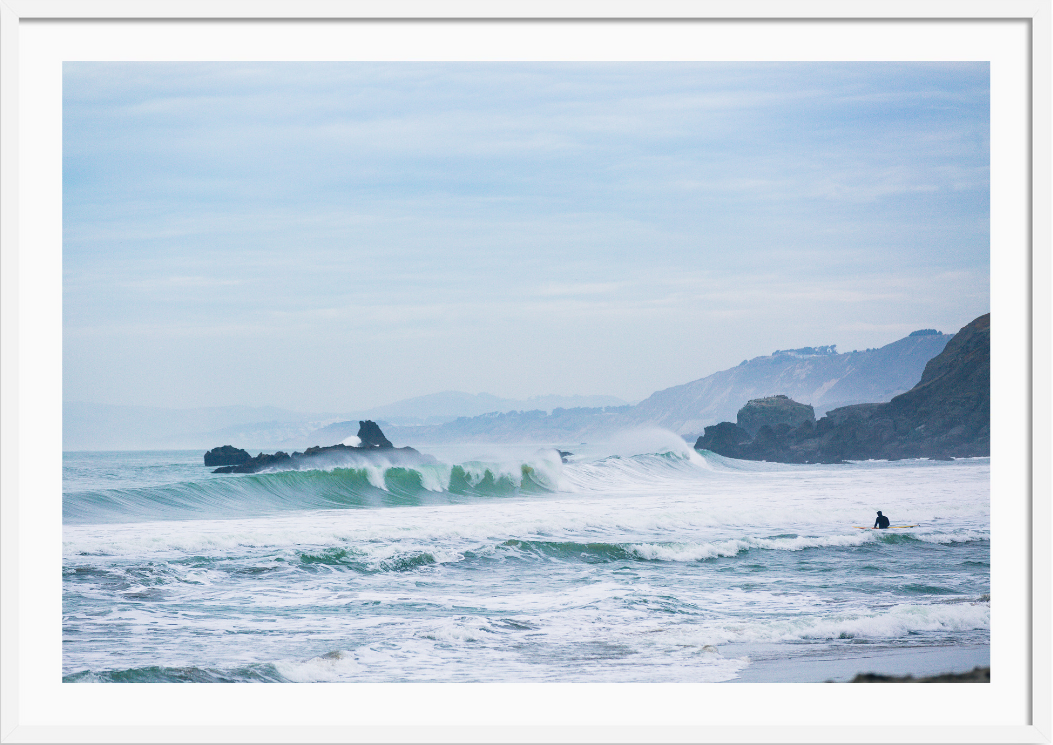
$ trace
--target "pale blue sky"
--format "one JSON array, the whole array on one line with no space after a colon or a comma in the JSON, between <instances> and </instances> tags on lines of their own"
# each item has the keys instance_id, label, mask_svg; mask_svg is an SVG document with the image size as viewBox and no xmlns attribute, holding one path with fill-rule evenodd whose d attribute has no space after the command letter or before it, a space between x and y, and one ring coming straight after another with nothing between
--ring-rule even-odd
<instances>
[{"instance_id":1,"label":"pale blue sky","mask_svg":"<svg viewBox=\"0 0 1053 745\"><path fill-rule=\"evenodd\" d=\"M839 350L881 346L924 326L952 332L989 309L989 77L987 64L466 63L66 63L64 70L64 397L68 400L181 407L243 404L325 411L353 410L441 390L483 391L514 398L545 394L612 394L632 401L780 348L837 343Z\"/></svg>"}]
</instances>

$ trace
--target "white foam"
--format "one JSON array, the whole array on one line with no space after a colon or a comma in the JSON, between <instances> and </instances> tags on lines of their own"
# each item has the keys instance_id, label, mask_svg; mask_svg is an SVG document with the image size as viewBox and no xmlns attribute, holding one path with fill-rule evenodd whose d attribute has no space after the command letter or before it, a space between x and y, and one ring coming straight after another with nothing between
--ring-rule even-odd
<instances>
[{"instance_id":1,"label":"white foam","mask_svg":"<svg viewBox=\"0 0 1053 745\"><path fill-rule=\"evenodd\" d=\"M628 546L628 550L644 559L667 561L696 561L719 557L730 557L751 549L790 551L798 551L814 548L852 546L860 545L875 540L870 534L852 535L854 534L826 536L800 536L789 538L746 538L703 544L636 544Z\"/></svg>"},{"instance_id":2,"label":"white foam","mask_svg":"<svg viewBox=\"0 0 1053 745\"><path fill-rule=\"evenodd\" d=\"M957 604L900 604L880 613L846 612L835 615L805 615L795 618L779 618L772 620L760 620L745 618L739 623L706 624L703 632L712 644L780 642L806 640L859 639L880 639L901 638L912 632L950 632L990 630L990 605L986 603L961 603Z\"/></svg>"},{"instance_id":3,"label":"white foam","mask_svg":"<svg viewBox=\"0 0 1053 745\"><path fill-rule=\"evenodd\" d=\"M936 532L928 533L920 531L914 534L916 538L922 541L939 544L961 543L982 540L989 540L990 535L989 530L960 530L952 532Z\"/></svg>"},{"instance_id":4,"label":"white foam","mask_svg":"<svg viewBox=\"0 0 1053 745\"><path fill-rule=\"evenodd\" d=\"M355 677L361 666L352 651L337 650L305 661L283 660L274 663L276 669L281 676L292 682L335 682Z\"/></svg>"},{"instance_id":5,"label":"white foam","mask_svg":"<svg viewBox=\"0 0 1053 745\"><path fill-rule=\"evenodd\" d=\"M448 491L452 472L452 467L445 464L429 465L419 467L417 470L420 475L422 488L432 492L443 492Z\"/></svg>"},{"instance_id":6,"label":"white foam","mask_svg":"<svg viewBox=\"0 0 1053 745\"><path fill-rule=\"evenodd\" d=\"M463 644L483 641L489 635L494 633L490 622L485 619L474 617L468 618L442 619L427 629L417 632L418 636L426 639L453 644Z\"/></svg>"},{"instance_id":7,"label":"white foam","mask_svg":"<svg viewBox=\"0 0 1053 745\"><path fill-rule=\"evenodd\" d=\"M379 489L387 491L387 487L385 479L385 474L391 465L381 466L370 465L365 465L364 469L368 480L371 485Z\"/></svg>"},{"instance_id":8,"label":"white foam","mask_svg":"<svg viewBox=\"0 0 1053 745\"><path fill-rule=\"evenodd\" d=\"M629 546L628 550L641 558L649 560L674 561L681 562L697 561L719 557L731 557L751 547L749 541L739 540L733 540L713 544L691 545L679 545L639 544Z\"/></svg>"}]
</instances>

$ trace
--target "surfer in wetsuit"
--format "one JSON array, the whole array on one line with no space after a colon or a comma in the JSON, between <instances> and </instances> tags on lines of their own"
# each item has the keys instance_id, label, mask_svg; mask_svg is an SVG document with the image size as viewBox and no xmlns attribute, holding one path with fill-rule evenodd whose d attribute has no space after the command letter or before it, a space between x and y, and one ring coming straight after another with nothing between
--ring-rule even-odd
<instances>
[{"instance_id":1,"label":"surfer in wetsuit","mask_svg":"<svg viewBox=\"0 0 1053 745\"><path fill-rule=\"evenodd\" d=\"M890 519L883 515L881 511L877 511L877 518L874 525L874 528L882 528L880 529L888 528L890 524Z\"/></svg>"}]
</instances>

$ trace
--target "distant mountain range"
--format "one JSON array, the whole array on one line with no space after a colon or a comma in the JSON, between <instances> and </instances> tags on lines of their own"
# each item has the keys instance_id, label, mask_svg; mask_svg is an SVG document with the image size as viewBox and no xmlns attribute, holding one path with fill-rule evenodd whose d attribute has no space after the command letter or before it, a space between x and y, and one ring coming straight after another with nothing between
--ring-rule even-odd
<instances>
[{"instance_id":1,"label":"distant mountain range","mask_svg":"<svg viewBox=\"0 0 1053 745\"><path fill-rule=\"evenodd\" d=\"M692 441L708 425L734 418L739 408L750 399L781 394L812 405L819 416L831 409L857 403L886 402L918 383L927 362L941 352L952 337L927 328L880 348L839 354L834 345L776 351L744 362L734 368L658 392L634 406L557 408L551 411L508 411L461 418L440 425L411 427L385 425L385 432L395 441L418 445L464 442L533 442L568 445L610 435L618 430L651 426L671 430ZM313 435L319 441L337 441L357 431L357 421L332 424Z\"/></svg>"},{"instance_id":2,"label":"distant mountain range","mask_svg":"<svg viewBox=\"0 0 1053 745\"><path fill-rule=\"evenodd\" d=\"M627 403L613 396L540 396L521 400L497 397L486 393L474 394L450 391L421 396L358 412L333 412L307 413L272 407L229 406L188 409L67 402L63 406L63 450L208 449L218 444L235 444L255 450L288 448L301 449L322 442L332 444L346 438L346 434L329 443L323 428L335 422L353 421L352 435L358 430L358 419L370 419L403 426L437 424L494 411L540 410L549 411L558 407L576 406L599 407Z\"/></svg>"},{"instance_id":3,"label":"distant mountain range","mask_svg":"<svg viewBox=\"0 0 1053 745\"><path fill-rule=\"evenodd\" d=\"M523 410L535 410L550 411L556 408L621 406L628 403L613 396L597 395L549 396L537 396L520 400L504 398L486 393L472 394L453 391L448 391L406 399L365 411L355 416L362 419L380 420L392 425L413 425L440 424L451 421L459 417L472 417L493 412L505 412Z\"/></svg>"},{"instance_id":4,"label":"distant mountain range","mask_svg":"<svg viewBox=\"0 0 1053 745\"><path fill-rule=\"evenodd\" d=\"M156 407L111 405L68 401L63 403L63 449L67 451L78 450L130 450L207 448L218 441L243 443L257 447L270 446L298 437L307 437L319 428L334 421L346 418L347 413L302 413L274 407L231 406L178 409Z\"/></svg>"},{"instance_id":5,"label":"distant mountain range","mask_svg":"<svg viewBox=\"0 0 1053 745\"><path fill-rule=\"evenodd\" d=\"M652 426L672 430L692 441L708 425L735 418L736 411L748 400L782 393L814 407L817 417L831 409L857 403L886 402L918 383L927 362L941 352L952 336L927 329L877 349L838 354L834 345L782 350L746 361L734 368L658 392L634 406L612 396L543 396L520 400L451 391L425 395L358 412L344 413L301 413L273 407L232 406L182 410L151 407L105 405L74 402L64 402L63 450L170 449L207 449L226 443L251 450L296 449L338 443L358 432L359 420L376 420L396 444L422 445L462 442L535 442L572 444L612 434L618 430Z\"/></svg>"}]
</instances>

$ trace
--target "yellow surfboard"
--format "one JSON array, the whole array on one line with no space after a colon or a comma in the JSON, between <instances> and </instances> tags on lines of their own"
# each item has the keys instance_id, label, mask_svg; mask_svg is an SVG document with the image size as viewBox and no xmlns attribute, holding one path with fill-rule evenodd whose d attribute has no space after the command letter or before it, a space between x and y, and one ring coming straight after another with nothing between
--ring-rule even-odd
<instances>
[{"instance_id":1,"label":"yellow surfboard","mask_svg":"<svg viewBox=\"0 0 1053 745\"><path fill-rule=\"evenodd\" d=\"M859 529L880 530L897 529L919 527L915 524L913 525L891 525L886 528L876 528L864 526L852 526Z\"/></svg>"}]
</instances>

